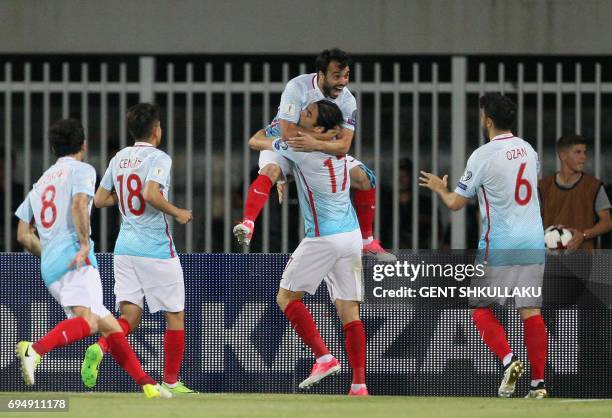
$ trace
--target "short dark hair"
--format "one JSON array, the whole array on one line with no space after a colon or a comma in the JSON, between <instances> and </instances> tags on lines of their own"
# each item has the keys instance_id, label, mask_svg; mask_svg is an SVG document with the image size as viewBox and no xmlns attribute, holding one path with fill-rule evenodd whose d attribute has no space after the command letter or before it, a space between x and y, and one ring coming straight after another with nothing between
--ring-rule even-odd
<instances>
[{"instance_id":1,"label":"short dark hair","mask_svg":"<svg viewBox=\"0 0 612 418\"><path fill-rule=\"evenodd\" d=\"M572 146L577 145L588 145L588 141L582 135L565 135L561 137L557 140L556 146L557 152L569 150Z\"/></svg>"},{"instance_id":2,"label":"short dark hair","mask_svg":"<svg viewBox=\"0 0 612 418\"><path fill-rule=\"evenodd\" d=\"M508 130L512 129L516 119L517 109L516 105L510 98L499 93L487 93L479 98L479 106L483 111L486 117L491 118L497 129Z\"/></svg>"},{"instance_id":3,"label":"short dark hair","mask_svg":"<svg viewBox=\"0 0 612 418\"><path fill-rule=\"evenodd\" d=\"M58 158L69 155L78 153L80 151L85 140L85 134L83 126L79 120L72 118L67 119L61 119L52 124L49 131L49 137L51 146L54 153Z\"/></svg>"},{"instance_id":4,"label":"short dark hair","mask_svg":"<svg viewBox=\"0 0 612 418\"><path fill-rule=\"evenodd\" d=\"M317 73L320 72L326 73L329 65L331 61L337 61L341 70L347 67L352 65L352 60L349 54L342 50L337 48L323 50L317 57L315 61L315 66Z\"/></svg>"},{"instance_id":5,"label":"short dark hair","mask_svg":"<svg viewBox=\"0 0 612 418\"><path fill-rule=\"evenodd\" d=\"M130 134L134 140L150 138L157 123L160 122L160 110L158 105L150 103L139 103L128 109L127 116L127 127Z\"/></svg>"},{"instance_id":6,"label":"short dark hair","mask_svg":"<svg viewBox=\"0 0 612 418\"><path fill-rule=\"evenodd\" d=\"M326 131L342 124L343 120L343 116L341 111L339 107L334 103L330 101L326 100L320 100L316 102L318 109L318 114L316 123L318 127L319 126L323 127Z\"/></svg>"}]
</instances>

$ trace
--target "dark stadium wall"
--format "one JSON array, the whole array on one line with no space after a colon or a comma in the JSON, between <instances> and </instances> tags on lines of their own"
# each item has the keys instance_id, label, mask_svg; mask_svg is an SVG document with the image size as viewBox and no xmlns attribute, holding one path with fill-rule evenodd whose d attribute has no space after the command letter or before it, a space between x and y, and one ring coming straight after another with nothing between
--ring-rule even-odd
<instances>
[{"instance_id":1,"label":"dark stadium wall","mask_svg":"<svg viewBox=\"0 0 612 418\"><path fill-rule=\"evenodd\" d=\"M481 0L392 0L380 1L362 0L312 1L234 0L222 2L207 0L184 0L179 2L164 0L143 1L133 0L82 1L78 0L24 0L0 2L0 53L46 54L51 53L102 53L163 54L167 53L228 54L315 53L324 46L339 45L355 54L574 54L589 55L608 54L612 39L609 23L612 19L612 4L606 0L581 0L503 1Z\"/></svg>"}]
</instances>

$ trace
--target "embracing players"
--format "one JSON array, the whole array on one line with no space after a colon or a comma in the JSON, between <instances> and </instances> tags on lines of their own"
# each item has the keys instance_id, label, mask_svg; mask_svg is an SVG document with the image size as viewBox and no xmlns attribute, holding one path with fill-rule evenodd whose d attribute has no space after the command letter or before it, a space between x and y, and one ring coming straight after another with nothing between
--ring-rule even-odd
<instances>
[{"instance_id":1,"label":"embracing players","mask_svg":"<svg viewBox=\"0 0 612 418\"><path fill-rule=\"evenodd\" d=\"M122 219L120 231L114 249L114 270L116 305L122 313L118 321L126 336L140 324L145 299L151 313L164 311L167 326L164 336L164 373L162 387L175 394L195 393L177 379L185 348L184 314L185 294L182 268L171 235L166 215L172 216L180 225L192 221L192 211L176 207L167 200L170 183L171 159L166 153L158 149L162 136L158 105L141 103L129 108L127 115L127 127L135 142L133 146L126 147L112 158L95 195L95 203L98 208L118 204ZM92 388L97 382L98 368L104 354L108 349L108 341L101 337L98 342L88 347L81 372L84 384Z\"/></svg>"},{"instance_id":2,"label":"embracing players","mask_svg":"<svg viewBox=\"0 0 612 418\"><path fill-rule=\"evenodd\" d=\"M365 381L366 349L365 330L359 316L359 308L363 295L361 255L362 245L357 217L349 196L350 180L348 170L349 163L344 155L333 156L320 152L296 152L281 138L266 137L259 134L251 138L249 143L252 149L272 151L288 162L286 175L291 170L297 185L299 204L305 223L306 236L291 256L283 273L277 298L277 303L301 339L314 353L316 361L308 378L299 384L299 388L308 388L327 376L337 373L340 369L339 361L332 355L321 337L311 314L302 301L306 293L314 294L321 282L325 280L331 300L335 305L344 330L346 351L353 373L350 396L368 396ZM342 112L336 104L327 100L319 100L307 106L294 118L299 125L298 129L322 134L344 122ZM279 135L279 130L274 122L265 130L268 135ZM299 138L308 141L314 139L295 130Z\"/></svg>"},{"instance_id":3,"label":"embracing players","mask_svg":"<svg viewBox=\"0 0 612 418\"><path fill-rule=\"evenodd\" d=\"M349 76L351 60L347 53L339 49L323 50L316 60L316 73L301 75L289 81L282 94L278 113L269 127L279 128L281 137L296 151L317 151L334 156L347 154L351 146L356 123L357 108L355 98L348 89ZM378 240L373 240L373 225L375 213L375 196L376 178L373 172L362 163L354 158L347 155L347 164L354 195L354 202L362 236L364 253L374 256L380 261L394 262L396 257L382 248ZM266 202L273 184L277 182L284 182L290 170L288 162L272 151L262 150L259 159L259 175L249 188L244 211L244 220L234 227L233 231L240 244L249 245L253 233L255 222ZM323 99L333 102L341 109L343 118L340 129L323 133L304 130L309 135L296 138L300 113L310 104Z\"/></svg>"},{"instance_id":4,"label":"embracing players","mask_svg":"<svg viewBox=\"0 0 612 418\"><path fill-rule=\"evenodd\" d=\"M454 192L447 190L447 176L440 178L433 174L422 172L421 185L434 191L451 210L458 210L464 207L469 199L477 195L483 221L482 234L479 244L479 262L486 264L483 286L512 288L521 287L542 287L545 257L544 249L543 228L537 191L539 163L537 154L528 142L513 135L511 131L516 115L516 106L509 98L496 93L489 93L480 98L480 116L483 133L489 142L475 150L468 160L466 169ZM500 397L509 397L514 393L516 382L523 372L523 364L513 353L508 343L505 331L490 308L492 304L504 300L480 300L470 299L472 317L483 341L505 366L504 376L498 391ZM514 298L524 325L524 339L531 368L531 383L528 398L544 398L548 396L544 380L547 351L547 332L540 310L541 298Z\"/></svg>"},{"instance_id":5,"label":"embracing players","mask_svg":"<svg viewBox=\"0 0 612 418\"><path fill-rule=\"evenodd\" d=\"M30 252L41 257L41 275L50 293L63 308L68 319L62 321L35 343L19 341L16 352L20 362L23 379L27 385L34 385L34 372L44 355L53 349L67 345L99 332L103 335L111 354L120 366L140 385L148 398L173 396L143 371L140 363L127 341L120 325L103 304L102 286L90 234L90 213L96 178L95 169L82 161L87 149L83 127L76 119L63 119L51 126L49 133L51 146L58 159L56 163L46 170L34 186L16 212L18 219L18 241Z\"/></svg>"}]
</instances>

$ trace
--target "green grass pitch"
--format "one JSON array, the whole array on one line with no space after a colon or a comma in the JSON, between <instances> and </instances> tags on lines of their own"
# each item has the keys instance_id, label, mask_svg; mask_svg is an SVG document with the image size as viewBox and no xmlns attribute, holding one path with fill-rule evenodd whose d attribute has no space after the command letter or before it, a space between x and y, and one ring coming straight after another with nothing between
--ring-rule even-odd
<instances>
[{"instance_id":1,"label":"green grass pitch","mask_svg":"<svg viewBox=\"0 0 612 418\"><path fill-rule=\"evenodd\" d=\"M548 418L569 417L612 417L612 400L580 400L558 399L530 400L517 398L507 399L463 397L404 397L374 396L367 398L350 398L346 396L268 394L206 394L186 395L168 400L164 399L147 400L139 393L98 393L2 392L0 399L17 399L69 397L69 412L56 412L18 413L0 412L0 418L33 416L38 417L50 416L58 418L67 417L100 418L212 417L253 418L263 417L284 418L327 417L346 417L391 418L408 417L422 418L437 417L475 418L484 417Z\"/></svg>"}]
</instances>

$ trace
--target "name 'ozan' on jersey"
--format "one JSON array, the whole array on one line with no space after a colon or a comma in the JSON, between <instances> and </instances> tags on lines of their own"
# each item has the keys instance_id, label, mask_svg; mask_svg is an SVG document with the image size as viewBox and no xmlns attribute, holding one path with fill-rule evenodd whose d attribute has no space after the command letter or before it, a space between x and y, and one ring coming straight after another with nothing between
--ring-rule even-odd
<instances>
[{"instance_id":1,"label":"name 'ozan' on jersey","mask_svg":"<svg viewBox=\"0 0 612 418\"><path fill-rule=\"evenodd\" d=\"M469 158L465 171L454 192L466 198L478 196L480 210L483 221L482 235L479 244L479 258L493 265L544 264L544 234L537 188L538 181L539 161L537 154L529 143L509 133L494 137L491 141L475 150Z\"/></svg>"},{"instance_id":2,"label":"name 'ozan' on jersey","mask_svg":"<svg viewBox=\"0 0 612 418\"><path fill-rule=\"evenodd\" d=\"M119 207L122 218L121 228L114 249L114 255L125 255L164 259L176 257L176 252L165 213L146 203L142 195L146 182L151 181L159 183L162 195L167 199L170 182L171 158L164 152L145 142L136 142L133 146L127 147L118 152L112 159L101 181L100 186L107 190L115 190L119 199Z\"/></svg>"},{"instance_id":3,"label":"name 'ozan' on jersey","mask_svg":"<svg viewBox=\"0 0 612 418\"><path fill-rule=\"evenodd\" d=\"M47 287L59 279L68 272L68 265L80 249L79 240L74 224L72 213L72 197L82 192L93 199L95 193L96 171L91 165L81 162L71 157L66 156L58 159L54 165L47 169L33 187L15 213L20 220L35 224L41 245L41 275ZM90 250L86 263L97 268L93 241L90 240ZM91 211L93 200L91 200L87 212Z\"/></svg>"}]
</instances>

